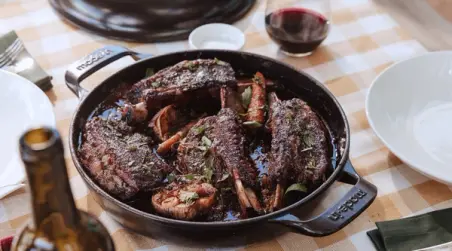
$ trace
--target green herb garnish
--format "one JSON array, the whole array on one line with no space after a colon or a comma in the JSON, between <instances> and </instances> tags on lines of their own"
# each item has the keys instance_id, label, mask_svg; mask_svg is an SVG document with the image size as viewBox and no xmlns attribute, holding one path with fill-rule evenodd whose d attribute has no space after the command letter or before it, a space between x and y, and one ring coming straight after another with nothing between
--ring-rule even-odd
<instances>
[{"instance_id":1,"label":"green herb garnish","mask_svg":"<svg viewBox=\"0 0 452 251\"><path fill-rule=\"evenodd\" d=\"M167 175L167 179L168 183L172 183L176 178L176 175L173 173L171 173Z\"/></svg>"},{"instance_id":2,"label":"green herb garnish","mask_svg":"<svg viewBox=\"0 0 452 251\"><path fill-rule=\"evenodd\" d=\"M146 70L145 77L147 78L153 76L155 73L153 68L147 68Z\"/></svg>"},{"instance_id":3,"label":"green herb garnish","mask_svg":"<svg viewBox=\"0 0 452 251\"><path fill-rule=\"evenodd\" d=\"M194 175L192 174L187 174L183 177L188 180L193 180L194 179Z\"/></svg>"},{"instance_id":4,"label":"green herb garnish","mask_svg":"<svg viewBox=\"0 0 452 251\"><path fill-rule=\"evenodd\" d=\"M193 203L193 201L199 198L199 195L195 192L185 191L181 190L179 194L179 199L183 202L187 204L189 204Z\"/></svg>"},{"instance_id":5,"label":"green herb garnish","mask_svg":"<svg viewBox=\"0 0 452 251\"><path fill-rule=\"evenodd\" d=\"M307 191L307 187L303 184L299 183L295 183L293 184L287 188L285 194L289 193L287 192L295 191L302 192L306 193Z\"/></svg>"},{"instance_id":6,"label":"green herb garnish","mask_svg":"<svg viewBox=\"0 0 452 251\"><path fill-rule=\"evenodd\" d=\"M214 58L214 62L219 65L226 65L226 62L220 60L216 58Z\"/></svg>"},{"instance_id":7,"label":"green herb garnish","mask_svg":"<svg viewBox=\"0 0 452 251\"><path fill-rule=\"evenodd\" d=\"M198 68L197 67L192 61L188 61L190 62L187 62L186 66L190 71L194 71Z\"/></svg>"},{"instance_id":8,"label":"green herb garnish","mask_svg":"<svg viewBox=\"0 0 452 251\"><path fill-rule=\"evenodd\" d=\"M160 85L160 82L156 82L158 81L154 82L151 83L152 87L156 88L160 87L161 83Z\"/></svg>"},{"instance_id":9,"label":"green herb garnish","mask_svg":"<svg viewBox=\"0 0 452 251\"><path fill-rule=\"evenodd\" d=\"M286 113L285 116L286 120L291 121L293 120L293 115L290 113Z\"/></svg>"},{"instance_id":10,"label":"green herb garnish","mask_svg":"<svg viewBox=\"0 0 452 251\"><path fill-rule=\"evenodd\" d=\"M205 157L204 165L203 174L206 181L210 183L212 179L213 174L213 170L215 169L214 163L215 165L215 157L212 155L211 155L206 158Z\"/></svg>"},{"instance_id":11,"label":"green herb garnish","mask_svg":"<svg viewBox=\"0 0 452 251\"><path fill-rule=\"evenodd\" d=\"M251 100L252 90L250 86L246 88L241 95L242 101L243 106L246 108L248 108L249 105Z\"/></svg>"},{"instance_id":12,"label":"green herb garnish","mask_svg":"<svg viewBox=\"0 0 452 251\"><path fill-rule=\"evenodd\" d=\"M212 141L208 138L206 136L202 136L202 137L201 139L204 146L209 147L212 145Z\"/></svg>"},{"instance_id":13,"label":"green herb garnish","mask_svg":"<svg viewBox=\"0 0 452 251\"><path fill-rule=\"evenodd\" d=\"M129 145L127 148L127 150L132 151L136 151L137 150L137 146L135 145Z\"/></svg>"},{"instance_id":14,"label":"green herb garnish","mask_svg":"<svg viewBox=\"0 0 452 251\"><path fill-rule=\"evenodd\" d=\"M215 157L212 155L210 156L206 159L205 160L205 168L207 169L214 170Z\"/></svg>"},{"instance_id":15,"label":"green herb garnish","mask_svg":"<svg viewBox=\"0 0 452 251\"><path fill-rule=\"evenodd\" d=\"M207 182L210 183L213 175L213 170L210 168L206 168L208 167L204 168L204 176Z\"/></svg>"},{"instance_id":16,"label":"green herb garnish","mask_svg":"<svg viewBox=\"0 0 452 251\"><path fill-rule=\"evenodd\" d=\"M192 130L196 133L194 134L199 135L201 134L205 131L205 127L204 126L201 126L197 127L193 127Z\"/></svg>"},{"instance_id":17,"label":"green herb garnish","mask_svg":"<svg viewBox=\"0 0 452 251\"><path fill-rule=\"evenodd\" d=\"M310 147L314 144L314 140L311 134L307 133L305 134L303 134L302 137L303 142L305 145L305 146L309 148Z\"/></svg>"},{"instance_id":18,"label":"green herb garnish","mask_svg":"<svg viewBox=\"0 0 452 251\"><path fill-rule=\"evenodd\" d=\"M232 188L230 187L224 187L226 188L221 188L222 193L223 192L227 192L232 190Z\"/></svg>"},{"instance_id":19,"label":"green herb garnish","mask_svg":"<svg viewBox=\"0 0 452 251\"><path fill-rule=\"evenodd\" d=\"M310 156L311 158L307 164L306 167L306 169L316 169L316 165L315 160L311 157L313 156Z\"/></svg>"}]
</instances>

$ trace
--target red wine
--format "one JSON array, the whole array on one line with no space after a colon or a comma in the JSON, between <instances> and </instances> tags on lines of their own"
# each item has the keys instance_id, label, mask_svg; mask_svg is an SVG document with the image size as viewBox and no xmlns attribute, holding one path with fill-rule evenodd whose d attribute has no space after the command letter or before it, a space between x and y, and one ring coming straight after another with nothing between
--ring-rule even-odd
<instances>
[{"instance_id":1,"label":"red wine","mask_svg":"<svg viewBox=\"0 0 452 251\"><path fill-rule=\"evenodd\" d=\"M321 43L326 37L328 33L329 25L328 19L321 14L311 10L302 8L284 8L268 14L265 19L266 27L267 32L272 39L281 46L281 50L291 53L297 54L310 52L320 45Z\"/></svg>"}]
</instances>

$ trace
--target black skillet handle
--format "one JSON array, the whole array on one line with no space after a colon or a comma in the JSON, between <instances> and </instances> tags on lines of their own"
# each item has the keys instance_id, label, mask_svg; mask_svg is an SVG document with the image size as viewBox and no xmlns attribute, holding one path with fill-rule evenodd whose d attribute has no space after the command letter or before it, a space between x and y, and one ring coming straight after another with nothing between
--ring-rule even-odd
<instances>
[{"instance_id":1,"label":"black skillet handle","mask_svg":"<svg viewBox=\"0 0 452 251\"><path fill-rule=\"evenodd\" d=\"M80 86L80 83L89 76L100 69L112 62L116 60L125 56L130 56L136 61L152 56L149 54L143 54L132 51L120 46L109 45L102 48L96 50L79 60L70 65L65 75L65 80L68 87L78 98L83 99L89 91Z\"/></svg>"},{"instance_id":2,"label":"black skillet handle","mask_svg":"<svg viewBox=\"0 0 452 251\"><path fill-rule=\"evenodd\" d=\"M375 186L358 175L349 160L343 170L343 174L339 181L354 185L352 189L334 205L315 218L309 220L303 221L291 214L287 214L271 220L268 222L281 224L287 226L300 233L310 236L326 236L334 233L346 226L350 222L364 211L374 200L377 194L377 189Z\"/></svg>"}]
</instances>

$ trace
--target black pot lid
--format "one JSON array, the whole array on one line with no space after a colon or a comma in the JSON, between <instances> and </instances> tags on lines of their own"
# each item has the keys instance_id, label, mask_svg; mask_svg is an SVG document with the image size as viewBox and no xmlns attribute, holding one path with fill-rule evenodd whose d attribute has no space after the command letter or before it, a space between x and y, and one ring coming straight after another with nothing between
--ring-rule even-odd
<instances>
[{"instance_id":1,"label":"black pot lid","mask_svg":"<svg viewBox=\"0 0 452 251\"><path fill-rule=\"evenodd\" d=\"M243 17L252 7L256 0L172 0L168 1L154 0L131 0L127 1L119 0L98 1L92 0L50 0L50 3L60 16L77 26L105 37L127 41L142 42L163 42L187 39L190 32L197 27L204 24L213 22L232 23Z\"/></svg>"}]
</instances>

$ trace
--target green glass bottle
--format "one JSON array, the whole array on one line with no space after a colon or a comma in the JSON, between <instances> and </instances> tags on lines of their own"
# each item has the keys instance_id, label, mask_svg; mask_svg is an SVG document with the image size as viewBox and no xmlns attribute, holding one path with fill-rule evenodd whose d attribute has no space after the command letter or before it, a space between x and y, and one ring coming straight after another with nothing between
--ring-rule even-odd
<instances>
[{"instance_id":1,"label":"green glass bottle","mask_svg":"<svg viewBox=\"0 0 452 251\"><path fill-rule=\"evenodd\" d=\"M76 208L69 182L64 157L64 148L59 134L55 129L43 127L29 130L24 133L20 139L19 145L22 160L26 170L28 181L28 186L31 197L32 219L14 239L12 250L17 251L115 251L113 242L105 227L93 216Z\"/></svg>"}]
</instances>

